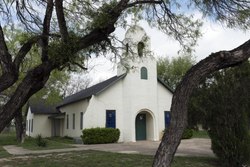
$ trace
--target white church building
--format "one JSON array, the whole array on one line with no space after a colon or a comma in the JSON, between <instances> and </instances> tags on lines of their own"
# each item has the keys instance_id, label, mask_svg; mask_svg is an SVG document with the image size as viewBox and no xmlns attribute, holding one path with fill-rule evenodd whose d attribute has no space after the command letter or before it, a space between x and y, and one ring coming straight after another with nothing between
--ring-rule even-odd
<instances>
[{"instance_id":1,"label":"white church building","mask_svg":"<svg viewBox=\"0 0 250 167\"><path fill-rule=\"evenodd\" d=\"M117 75L93 86L65 98L62 103L58 105L55 109L50 112L46 111L34 112L31 107L28 113L27 120L26 135L33 136L40 134L43 136L67 136L79 138L82 134L82 130L86 128L105 127L117 128L121 131L119 142L127 142L141 140L150 140L155 141L160 140L162 132L169 123L170 117L170 109L173 91L163 82L157 76L157 71L156 60L150 54L150 39L142 28L138 26L134 26L126 32L124 41L125 47L123 54L125 58L120 61L124 64L129 65L130 69L118 64ZM41 115L45 121L38 121ZM132 59L131 53L134 55Z\"/></svg>"}]
</instances>

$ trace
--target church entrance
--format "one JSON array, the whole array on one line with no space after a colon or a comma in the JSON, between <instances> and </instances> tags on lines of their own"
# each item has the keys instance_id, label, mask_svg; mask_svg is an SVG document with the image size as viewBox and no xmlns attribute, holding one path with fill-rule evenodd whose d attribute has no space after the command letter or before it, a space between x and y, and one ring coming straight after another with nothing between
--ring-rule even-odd
<instances>
[{"instance_id":1,"label":"church entrance","mask_svg":"<svg viewBox=\"0 0 250 167\"><path fill-rule=\"evenodd\" d=\"M143 111L139 113L138 113L135 120L135 127L136 137L136 141L143 140L153 140L154 136L153 130L154 128L153 119L152 115L148 112L147 111Z\"/></svg>"},{"instance_id":2,"label":"church entrance","mask_svg":"<svg viewBox=\"0 0 250 167\"><path fill-rule=\"evenodd\" d=\"M146 114L138 114L136 118L136 140L146 140Z\"/></svg>"}]
</instances>

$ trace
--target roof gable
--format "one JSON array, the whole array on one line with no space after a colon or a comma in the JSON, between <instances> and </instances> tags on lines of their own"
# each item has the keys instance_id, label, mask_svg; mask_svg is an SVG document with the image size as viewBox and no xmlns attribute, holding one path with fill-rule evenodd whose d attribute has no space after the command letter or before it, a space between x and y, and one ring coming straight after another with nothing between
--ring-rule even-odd
<instances>
[{"instance_id":1,"label":"roof gable","mask_svg":"<svg viewBox=\"0 0 250 167\"><path fill-rule=\"evenodd\" d=\"M52 105L48 104L44 101L40 100L41 101L29 101L28 105L29 105L31 112L31 113L36 114L57 114L60 112L56 109L55 105Z\"/></svg>"},{"instance_id":2,"label":"roof gable","mask_svg":"<svg viewBox=\"0 0 250 167\"><path fill-rule=\"evenodd\" d=\"M92 86L79 92L65 98L62 103L57 106L57 108L59 108L69 104L77 102L81 100L83 100L89 98L93 95L95 95L102 92L115 83L126 76L126 74L122 74L124 75L116 76L115 76L106 80L102 82Z\"/></svg>"},{"instance_id":3,"label":"roof gable","mask_svg":"<svg viewBox=\"0 0 250 167\"><path fill-rule=\"evenodd\" d=\"M173 94L174 92L174 90L167 84L161 79L158 77L157 78L158 82L160 83L166 88Z\"/></svg>"}]
</instances>

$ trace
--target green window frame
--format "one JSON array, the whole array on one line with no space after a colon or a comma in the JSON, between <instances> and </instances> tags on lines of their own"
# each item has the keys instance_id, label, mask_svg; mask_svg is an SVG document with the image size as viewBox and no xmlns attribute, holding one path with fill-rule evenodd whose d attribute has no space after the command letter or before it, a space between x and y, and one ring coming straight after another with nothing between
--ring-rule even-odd
<instances>
[{"instance_id":1,"label":"green window frame","mask_svg":"<svg viewBox=\"0 0 250 167\"><path fill-rule=\"evenodd\" d=\"M148 79L148 75L147 68L146 67L142 67L141 70L141 79L143 79L147 80Z\"/></svg>"}]
</instances>

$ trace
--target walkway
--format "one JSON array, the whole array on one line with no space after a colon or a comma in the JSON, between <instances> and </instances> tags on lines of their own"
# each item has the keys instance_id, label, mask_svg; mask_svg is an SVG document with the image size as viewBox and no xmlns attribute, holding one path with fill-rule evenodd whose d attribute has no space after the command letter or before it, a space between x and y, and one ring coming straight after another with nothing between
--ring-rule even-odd
<instances>
[{"instance_id":1,"label":"walkway","mask_svg":"<svg viewBox=\"0 0 250 167\"><path fill-rule=\"evenodd\" d=\"M79 151L86 150L95 150L112 152L125 153L137 153L141 154L154 155L158 147L160 142L146 141L141 141L137 142L122 143L108 144L86 145L73 145L77 147L73 148L57 149L49 150L31 150L23 149L22 147L18 147L14 145L4 146L4 149L6 149L8 153L12 154L13 155L20 155L39 154L43 154L61 152ZM193 138L195 139L183 140L182 140L176 154L178 156L203 156L208 157L214 156L214 155L210 148L211 147L211 143L210 139L203 139Z\"/></svg>"}]
</instances>

